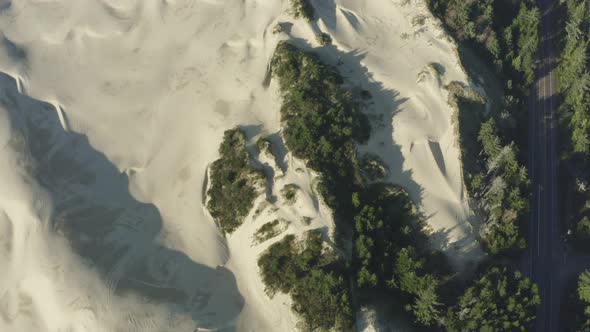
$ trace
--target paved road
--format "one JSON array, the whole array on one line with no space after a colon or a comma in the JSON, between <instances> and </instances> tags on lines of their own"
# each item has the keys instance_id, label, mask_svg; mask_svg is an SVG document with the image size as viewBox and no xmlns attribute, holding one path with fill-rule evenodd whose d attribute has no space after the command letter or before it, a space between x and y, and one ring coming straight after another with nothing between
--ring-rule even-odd
<instances>
[{"instance_id":1,"label":"paved road","mask_svg":"<svg viewBox=\"0 0 590 332\"><path fill-rule=\"evenodd\" d=\"M555 21L552 11L555 0L539 0L542 18L541 24L540 65L537 71L537 79L533 87L529 103L529 148L529 169L531 177L531 187L533 195L527 252L524 256L522 264L523 271L538 285L542 303L538 311L534 331L559 331L559 315L561 295L566 283L586 268L590 268L590 257L577 254L560 241L558 197L558 168L559 154L557 150L557 90L556 61L553 46L555 35Z\"/></svg>"}]
</instances>

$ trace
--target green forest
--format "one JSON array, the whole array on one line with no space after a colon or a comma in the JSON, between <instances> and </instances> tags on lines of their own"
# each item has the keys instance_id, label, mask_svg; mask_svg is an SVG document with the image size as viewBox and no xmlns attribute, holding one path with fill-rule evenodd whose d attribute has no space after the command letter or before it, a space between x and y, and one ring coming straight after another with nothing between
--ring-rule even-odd
<instances>
[{"instance_id":1,"label":"green forest","mask_svg":"<svg viewBox=\"0 0 590 332\"><path fill-rule=\"evenodd\" d=\"M539 27L540 13L534 1L486 0L426 0L429 7L459 44L460 49L470 49L484 59L500 81L504 82L501 100L486 100L464 87L453 84L448 88L454 97L458 112L457 126L460 137L465 182L473 202L483 220L480 235L484 246L490 254L516 254L526 247L524 235L526 229L530 195L528 173L523 161L526 154L527 110L526 100L530 85L533 81L537 64L535 59L539 46ZM486 108L486 104L492 106L490 111Z\"/></svg>"},{"instance_id":2,"label":"green forest","mask_svg":"<svg viewBox=\"0 0 590 332\"><path fill-rule=\"evenodd\" d=\"M536 286L519 274L504 268L483 266L475 283L453 274L441 253L432 250L424 226L424 219L404 189L377 181L389 170L374 156L357 157L356 144L366 141L371 133L369 123L362 110L360 99L352 89L344 88L344 80L336 69L324 64L315 53L303 51L289 42L279 42L271 63L272 77L277 80L282 98L281 119L286 146L296 156L306 161L307 165L321 174L320 193L334 212L339 250L328 249L317 232L311 239L298 240L290 234L260 255L258 264L270 297L277 292L289 293L293 301L293 309L303 320L306 330L334 330L344 331L352 329L354 313L359 307L377 301L385 301L400 311L410 313L411 323L420 328L455 331L489 326L488 311L497 312L504 327L506 320L512 320L508 330L519 330L528 326L534 318L538 297ZM519 211L527 207L518 194L526 185L526 172L517 162L517 151L513 144L503 146L492 120L481 126L480 140L490 157L497 159L496 171L515 185L498 204L505 208L497 213L506 219L510 208ZM473 315L466 317L458 313L466 311L475 295L498 304L494 309L484 307L473 309ZM503 238L520 240L517 232L506 234ZM347 243L352 243L352 255L346 254ZM522 297L506 293L517 290ZM446 286L454 291L444 291Z\"/></svg>"},{"instance_id":3,"label":"green forest","mask_svg":"<svg viewBox=\"0 0 590 332\"><path fill-rule=\"evenodd\" d=\"M562 45L558 45L561 50L558 68L558 84L561 100L559 109L561 158L560 168L561 172L560 178L562 186L566 228L573 230L574 240L574 245L585 251L590 251L590 192L587 184L590 179L588 171L590 164L590 143L589 139L590 129L589 115L590 109L590 61L588 54L590 47L590 2L583 0L567 0L564 10L564 18Z\"/></svg>"},{"instance_id":4,"label":"green forest","mask_svg":"<svg viewBox=\"0 0 590 332\"><path fill-rule=\"evenodd\" d=\"M428 5L458 42L477 51L505 84L500 100L486 100L470 89L455 82L446 86L457 108L457 125L467 187L482 217L481 243L488 253L488 259L470 271L453 272L443 253L433 250L425 225L425 219L404 188L380 181L391 171L377 155L358 156L357 145L368 141L372 127L363 108L368 97L357 88L351 87L336 68L326 64L313 51L305 51L289 41L278 42L270 66L272 79L277 82L281 99L281 135L288 150L321 176L316 188L323 201L332 209L335 225L332 244L321 230L309 230L301 239L289 234L271 245L258 258L258 266L269 297L283 292L292 298L292 309L300 318L299 328L308 331L354 331L355 314L362 306L387 303L393 312L402 314L407 323L420 330L453 331L524 331L530 327L540 301L537 287L519 273L505 266L505 258L525 248L523 232L529 204L529 183L527 171L522 162L522 119L526 119L526 92L534 77L538 37L539 12L532 2L494 1L429 1ZM224 233L230 233L239 227L252 208L260 186L264 184L264 173L252 166L244 133L238 128L226 132L219 150L220 158L211 165L208 209ZM277 219L260 227L254 235L259 244L282 233L281 221ZM310 2L293 0L291 11L294 16L312 20L314 12ZM287 184L280 192L282 199L289 204L294 202L299 191L295 184ZM269 143L259 141L257 146L261 151Z\"/></svg>"}]
</instances>

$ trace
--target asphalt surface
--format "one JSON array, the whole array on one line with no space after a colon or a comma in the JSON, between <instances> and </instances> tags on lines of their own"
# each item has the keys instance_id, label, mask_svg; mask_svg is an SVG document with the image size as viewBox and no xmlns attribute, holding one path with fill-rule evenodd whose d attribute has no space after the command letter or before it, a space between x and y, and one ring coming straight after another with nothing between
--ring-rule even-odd
<instances>
[{"instance_id":1,"label":"asphalt surface","mask_svg":"<svg viewBox=\"0 0 590 332\"><path fill-rule=\"evenodd\" d=\"M556 1L548 0L538 0L542 17L540 31L540 62L535 83L532 88L529 104L529 169L531 180L532 199L528 240L528 249L522 260L522 270L538 285L541 298L541 304L538 309L534 331L559 331L559 317L562 292L567 282L575 278L582 271L590 267L590 257L578 254L572 250L560 239L558 197L558 167L559 157L557 141L557 117L556 110L558 105L557 86L557 63L553 47L555 35L553 6Z\"/></svg>"}]
</instances>

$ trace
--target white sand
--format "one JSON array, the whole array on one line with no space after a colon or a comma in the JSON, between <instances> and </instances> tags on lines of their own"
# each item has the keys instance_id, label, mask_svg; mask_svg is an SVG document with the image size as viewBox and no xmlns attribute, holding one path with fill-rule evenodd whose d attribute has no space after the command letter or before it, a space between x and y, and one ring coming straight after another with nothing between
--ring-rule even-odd
<instances>
[{"instance_id":1,"label":"white sand","mask_svg":"<svg viewBox=\"0 0 590 332\"><path fill-rule=\"evenodd\" d=\"M264 223L280 217L292 222L284 234L300 234L307 229L323 227L327 235L333 226L330 213L312 191L314 174L287 154L284 177L277 169L272 192L279 199L254 218L253 212L243 226L225 240L220 235L202 204L207 165L217 158L217 149L224 130L243 124L250 138L279 132L279 100L274 82L265 88L266 69L277 41L289 37L316 45L314 34L320 30L332 34L335 46L319 51L324 60L339 66L346 78L372 92L374 103L369 111L376 127L370 142L359 149L379 154L391 167L390 181L405 186L424 211L441 247L454 242L457 251L448 251L458 267L479 256L467 220L471 217L461 181L459 155L450 121L452 114L443 85L453 80L466 81L453 45L445 38L420 0L358 0L314 1L320 20L311 24L287 16L288 1L244 0L19 0L0 0L0 170L3 182L0 192L0 301L0 331L188 331L236 326L239 331L290 331L296 324L287 296L279 294L272 299L266 296L255 265L258 254L280 237L254 246L252 234ZM284 205L279 192L284 184L297 183L301 188L295 205ZM272 35L276 22L294 22L289 34ZM439 81L427 64L438 62L446 71ZM146 294L168 294L164 301L147 301ZM116 285L140 289L136 292L113 293ZM412 26L412 20L422 14L427 17L423 26ZM301 222L302 216L314 218L310 227Z\"/></svg>"}]
</instances>

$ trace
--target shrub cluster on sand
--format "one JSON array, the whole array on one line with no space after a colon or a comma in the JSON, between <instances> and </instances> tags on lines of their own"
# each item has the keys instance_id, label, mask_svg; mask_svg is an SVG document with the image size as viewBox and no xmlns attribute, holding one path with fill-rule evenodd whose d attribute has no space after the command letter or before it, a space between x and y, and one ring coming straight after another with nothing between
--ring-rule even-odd
<instances>
[{"instance_id":1,"label":"shrub cluster on sand","mask_svg":"<svg viewBox=\"0 0 590 332\"><path fill-rule=\"evenodd\" d=\"M308 166L322 174L322 180L319 186L320 194L337 215L351 216L350 197L355 188L362 186L363 181L358 165L355 142L364 142L369 138L370 128L366 115L361 112L361 105L352 91L342 88L343 79L335 69L322 63L316 55L302 51L288 42L280 42L277 47L271 62L273 75L278 81L283 101L281 109L281 118L286 145L295 157L305 160Z\"/></svg>"},{"instance_id":2,"label":"shrub cluster on sand","mask_svg":"<svg viewBox=\"0 0 590 332\"><path fill-rule=\"evenodd\" d=\"M316 35L316 40L320 45L324 46L331 45L332 43L332 37L328 34L323 32Z\"/></svg>"},{"instance_id":3,"label":"shrub cluster on sand","mask_svg":"<svg viewBox=\"0 0 590 332\"><path fill-rule=\"evenodd\" d=\"M294 235L287 235L280 241L272 245L260 256L258 263L267 293L272 296L278 291L290 294L293 301L292 308L303 320L304 330L313 331L325 331L335 329L339 331L352 330L352 313L350 303L350 291L347 283L344 278L342 262L332 253L326 252L320 231L314 230L306 233L304 241L298 241Z\"/></svg>"},{"instance_id":4,"label":"shrub cluster on sand","mask_svg":"<svg viewBox=\"0 0 590 332\"><path fill-rule=\"evenodd\" d=\"M207 192L209 199L207 206L210 213L224 233L231 233L242 224L243 220L252 208L255 200L259 193L259 188L264 185L264 173L250 165L250 155L246 148L246 141L245 136L240 127L225 131L223 141L219 148L220 158L213 163L210 168L210 186Z\"/></svg>"},{"instance_id":5,"label":"shrub cluster on sand","mask_svg":"<svg viewBox=\"0 0 590 332\"><path fill-rule=\"evenodd\" d=\"M362 160L362 164L361 165L364 172L368 178L372 181L376 181L381 180L387 176L389 172L388 168L384 161L378 156L373 154L365 154Z\"/></svg>"},{"instance_id":6,"label":"shrub cluster on sand","mask_svg":"<svg viewBox=\"0 0 590 332\"><path fill-rule=\"evenodd\" d=\"M286 229L288 225L288 221L280 219L276 219L272 221L267 223L266 223L259 228L254 235L254 237L257 243L261 243L279 235Z\"/></svg>"},{"instance_id":7,"label":"shrub cluster on sand","mask_svg":"<svg viewBox=\"0 0 590 332\"><path fill-rule=\"evenodd\" d=\"M291 14L296 18L303 18L308 21L312 21L314 17L314 9L309 0L291 0Z\"/></svg>"},{"instance_id":8,"label":"shrub cluster on sand","mask_svg":"<svg viewBox=\"0 0 590 332\"><path fill-rule=\"evenodd\" d=\"M292 204L296 201L297 195L299 188L296 184L292 183L284 186L281 190L281 194L283 198L287 203L288 204Z\"/></svg>"}]
</instances>

